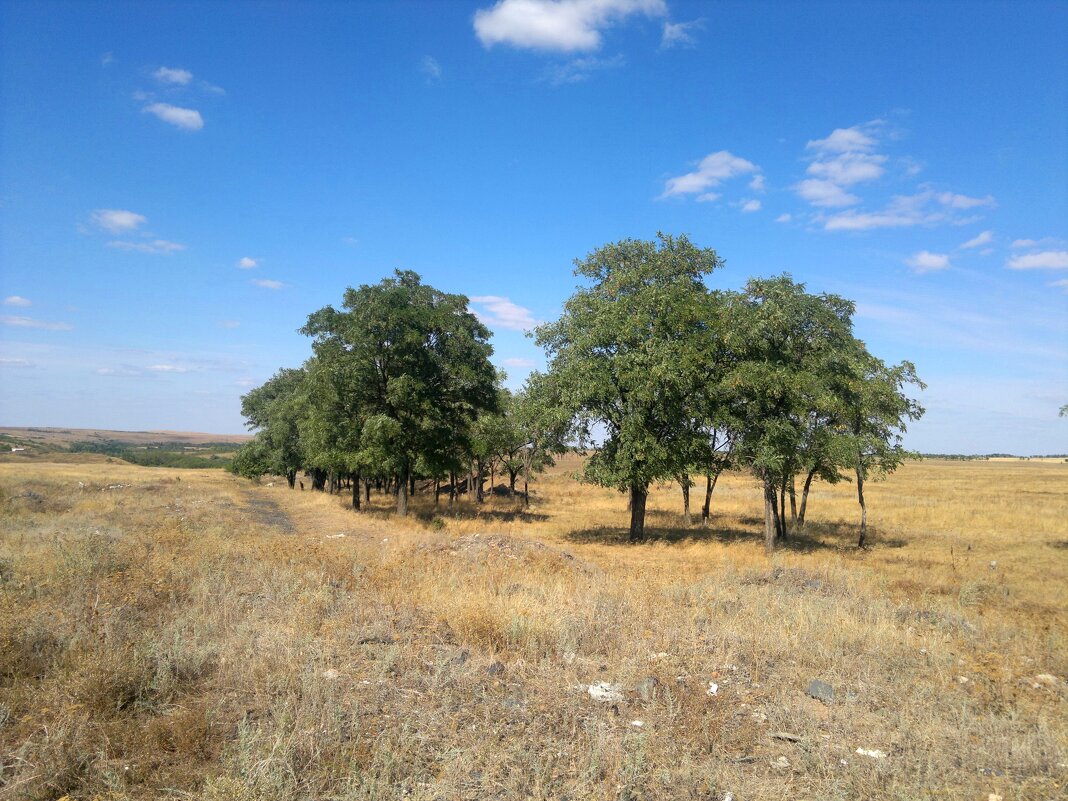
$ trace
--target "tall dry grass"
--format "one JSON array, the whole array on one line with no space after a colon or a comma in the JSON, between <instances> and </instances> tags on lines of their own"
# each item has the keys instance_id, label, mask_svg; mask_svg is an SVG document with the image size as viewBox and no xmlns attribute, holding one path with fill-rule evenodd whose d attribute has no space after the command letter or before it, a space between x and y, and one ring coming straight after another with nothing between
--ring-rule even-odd
<instances>
[{"instance_id":1,"label":"tall dry grass","mask_svg":"<svg viewBox=\"0 0 1068 801\"><path fill-rule=\"evenodd\" d=\"M710 527L684 527L678 488L662 487L649 498L651 539L637 546L627 544L625 498L571 480L578 463L567 461L538 483L530 509L511 498L437 505L417 494L413 518L398 521L380 496L360 515L346 509L347 498L244 482L212 471L155 470L112 464L0 464L0 795L13 798L386 799L707 799L988 798L1063 798L1068 777L1066 610L1068 579L1068 465L1052 463L914 463L868 492L876 546L866 552L853 548L857 512L850 485L815 489L807 529L769 560L761 550L759 489L745 476L727 476L716 490ZM590 683L618 684L624 700L603 704L589 698ZM809 698L804 689L816 677L835 688L830 704ZM885 752L881 759L856 754L857 747Z\"/></svg>"}]
</instances>

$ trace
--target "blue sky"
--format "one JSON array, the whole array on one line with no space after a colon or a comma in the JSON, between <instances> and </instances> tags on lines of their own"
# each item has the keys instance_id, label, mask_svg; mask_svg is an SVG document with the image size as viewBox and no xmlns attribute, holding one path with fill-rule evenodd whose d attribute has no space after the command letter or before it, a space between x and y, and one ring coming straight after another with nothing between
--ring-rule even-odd
<instances>
[{"instance_id":1,"label":"blue sky","mask_svg":"<svg viewBox=\"0 0 1068 801\"><path fill-rule=\"evenodd\" d=\"M487 0L473 3L10 3L0 11L0 423L14 425L242 431L238 397L282 366L299 366L311 350L296 330L312 310L339 301L345 287L376 282L396 268L413 269L440 289L465 294L494 331L495 359L517 386L542 357L522 330L557 315L575 285L571 261L607 241L682 232L727 260L710 284L736 289L750 276L789 272L813 291L836 292L857 301L856 331L887 362L912 359L929 387L921 396L929 414L910 429L906 445L923 451L1047 453L1068 451L1068 422L1056 414L1068 397L1068 4L1061 2L687 3L670 0Z\"/></svg>"}]
</instances>

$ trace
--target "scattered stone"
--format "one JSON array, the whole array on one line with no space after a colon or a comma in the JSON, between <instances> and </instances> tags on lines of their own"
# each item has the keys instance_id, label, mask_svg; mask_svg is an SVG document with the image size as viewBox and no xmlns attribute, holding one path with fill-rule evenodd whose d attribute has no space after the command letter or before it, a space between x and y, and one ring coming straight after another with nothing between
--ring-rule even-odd
<instances>
[{"instance_id":1,"label":"scattered stone","mask_svg":"<svg viewBox=\"0 0 1068 801\"><path fill-rule=\"evenodd\" d=\"M724 795L722 801L734 801L734 797L732 793L728 791Z\"/></svg>"},{"instance_id":2,"label":"scattered stone","mask_svg":"<svg viewBox=\"0 0 1068 801\"><path fill-rule=\"evenodd\" d=\"M324 670L322 674L323 678L330 680L335 680L340 677L340 673L335 669L328 669Z\"/></svg>"},{"instance_id":3,"label":"scattered stone","mask_svg":"<svg viewBox=\"0 0 1068 801\"><path fill-rule=\"evenodd\" d=\"M643 701L647 702L652 700L655 694L655 690L660 684L659 680L655 677L649 676L639 683L635 689L638 694Z\"/></svg>"},{"instance_id":4,"label":"scattered stone","mask_svg":"<svg viewBox=\"0 0 1068 801\"><path fill-rule=\"evenodd\" d=\"M347 535L344 533L339 533L335 534L326 536L325 539L332 539L345 538Z\"/></svg>"},{"instance_id":5,"label":"scattered stone","mask_svg":"<svg viewBox=\"0 0 1068 801\"><path fill-rule=\"evenodd\" d=\"M750 719L759 724L765 724L767 721L767 716L763 711L758 711L750 714Z\"/></svg>"},{"instance_id":6,"label":"scattered stone","mask_svg":"<svg viewBox=\"0 0 1068 801\"><path fill-rule=\"evenodd\" d=\"M575 652L568 651L563 653L562 657L563 661L567 664L571 664L575 661L576 657Z\"/></svg>"},{"instance_id":7,"label":"scattered stone","mask_svg":"<svg viewBox=\"0 0 1068 801\"><path fill-rule=\"evenodd\" d=\"M505 669L504 664L499 661L495 661L486 668L486 673L490 675L499 675L503 673Z\"/></svg>"},{"instance_id":8,"label":"scattered stone","mask_svg":"<svg viewBox=\"0 0 1068 801\"><path fill-rule=\"evenodd\" d=\"M605 682L597 682L587 686L587 691L592 700L604 703L615 703L623 701L623 694L621 686Z\"/></svg>"},{"instance_id":9,"label":"scattered stone","mask_svg":"<svg viewBox=\"0 0 1068 801\"><path fill-rule=\"evenodd\" d=\"M815 679L811 681L806 690L806 694L810 697L825 703L832 703L834 700L834 690L832 686L818 679Z\"/></svg>"},{"instance_id":10,"label":"scattered stone","mask_svg":"<svg viewBox=\"0 0 1068 801\"><path fill-rule=\"evenodd\" d=\"M1003 796L997 793L988 793L988 801L1003 801Z\"/></svg>"},{"instance_id":11,"label":"scattered stone","mask_svg":"<svg viewBox=\"0 0 1068 801\"><path fill-rule=\"evenodd\" d=\"M995 559L990 562L990 569L992 570L996 570L998 563Z\"/></svg>"},{"instance_id":12,"label":"scattered stone","mask_svg":"<svg viewBox=\"0 0 1068 801\"><path fill-rule=\"evenodd\" d=\"M969 682L969 678L966 676L961 675L957 677L957 681L961 684L965 684Z\"/></svg>"},{"instance_id":13,"label":"scattered stone","mask_svg":"<svg viewBox=\"0 0 1068 801\"><path fill-rule=\"evenodd\" d=\"M363 645L387 645L394 644L395 641L393 637L386 635L388 636L375 636L365 637L358 640L356 644Z\"/></svg>"},{"instance_id":14,"label":"scattered stone","mask_svg":"<svg viewBox=\"0 0 1068 801\"><path fill-rule=\"evenodd\" d=\"M802 738L797 735L785 732L773 732L768 735L773 739L796 743L801 742Z\"/></svg>"},{"instance_id":15,"label":"scattered stone","mask_svg":"<svg viewBox=\"0 0 1068 801\"><path fill-rule=\"evenodd\" d=\"M790 764L785 756L779 756L776 760L772 760L770 764L773 768L781 770L790 768Z\"/></svg>"},{"instance_id":16,"label":"scattered stone","mask_svg":"<svg viewBox=\"0 0 1068 801\"><path fill-rule=\"evenodd\" d=\"M666 652L658 652L650 655L650 659L654 661L657 660L669 658L670 654Z\"/></svg>"},{"instance_id":17,"label":"scattered stone","mask_svg":"<svg viewBox=\"0 0 1068 801\"><path fill-rule=\"evenodd\" d=\"M1056 676L1046 673L1035 675L1035 679L1039 684L1047 686L1055 686L1059 683L1059 679Z\"/></svg>"},{"instance_id":18,"label":"scattered stone","mask_svg":"<svg viewBox=\"0 0 1068 801\"><path fill-rule=\"evenodd\" d=\"M640 720L633 720L630 725L633 727L637 728L641 728L644 726L644 722Z\"/></svg>"},{"instance_id":19,"label":"scattered stone","mask_svg":"<svg viewBox=\"0 0 1068 801\"><path fill-rule=\"evenodd\" d=\"M448 664L453 665L464 665L468 660L470 655L468 649L461 649L457 654L448 660Z\"/></svg>"},{"instance_id":20,"label":"scattered stone","mask_svg":"<svg viewBox=\"0 0 1068 801\"><path fill-rule=\"evenodd\" d=\"M719 686L716 682L710 681L708 684L708 688L706 694L710 697L718 695Z\"/></svg>"},{"instance_id":21,"label":"scattered stone","mask_svg":"<svg viewBox=\"0 0 1068 801\"><path fill-rule=\"evenodd\" d=\"M855 753L875 759L885 759L888 755L883 751L876 749L866 749L858 747Z\"/></svg>"}]
</instances>

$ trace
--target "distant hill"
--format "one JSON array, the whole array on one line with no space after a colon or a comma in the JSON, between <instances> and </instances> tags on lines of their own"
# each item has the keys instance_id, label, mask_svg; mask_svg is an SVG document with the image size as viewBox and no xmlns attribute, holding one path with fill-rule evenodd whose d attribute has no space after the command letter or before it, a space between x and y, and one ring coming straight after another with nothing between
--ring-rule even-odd
<instances>
[{"instance_id":1,"label":"distant hill","mask_svg":"<svg viewBox=\"0 0 1068 801\"><path fill-rule=\"evenodd\" d=\"M252 436L241 434L220 434L174 431L129 431L48 427L0 427L0 441L13 440L47 449L66 449L75 443L93 442L102 444L121 443L132 447L164 444L171 445L204 446L217 445L240 445L250 440Z\"/></svg>"}]
</instances>

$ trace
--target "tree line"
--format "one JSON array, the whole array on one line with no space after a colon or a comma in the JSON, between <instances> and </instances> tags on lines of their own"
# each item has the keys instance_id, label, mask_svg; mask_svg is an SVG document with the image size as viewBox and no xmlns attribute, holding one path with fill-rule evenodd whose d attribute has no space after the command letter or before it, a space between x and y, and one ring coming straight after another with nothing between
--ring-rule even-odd
<instances>
[{"instance_id":1,"label":"tree line","mask_svg":"<svg viewBox=\"0 0 1068 801\"><path fill-rule=\"evenodd\" d=\"M537 327L531 334L547 355L547 371L532 373L521 392L508 393L490 362L489 330L468 310L466 297L439 292L410 271L346 292L341 311L329 306L310 315L301 331L312 338L313 356L302 368L284 370L242 398L242 412L257 435L235 457L233 469L242 475L282 474L293 488L299 471L309 472L316 489L351 481L355 509L373 484L395 492L397 512L405 515L417 476L456 497L459 480L480 498L485 475L498 467L508 474L510 489L571 446L588 453L581 479L628 494L631 541L644 538L646 501L653 483L677 481L689 524L691 491L703 479L702 519L707 521L716 480L728 468L750 471L763 489L766 548L803 527L813 481L855 480L860 511L859 546L867 540L866 480L895 470L910 454L901 445L906 425L924 412L905 390L924 386L910 362L889 366L871 354L853 332L854 303L834 294L810 294L788 275L748 281L743 291L709 290L705 277L723 265L714 250L696 247L687 237L659 234L655 241L625 240L600 247L574 264L584 284L569 298L559 319Z\"/></svg>"}]
</instances>

